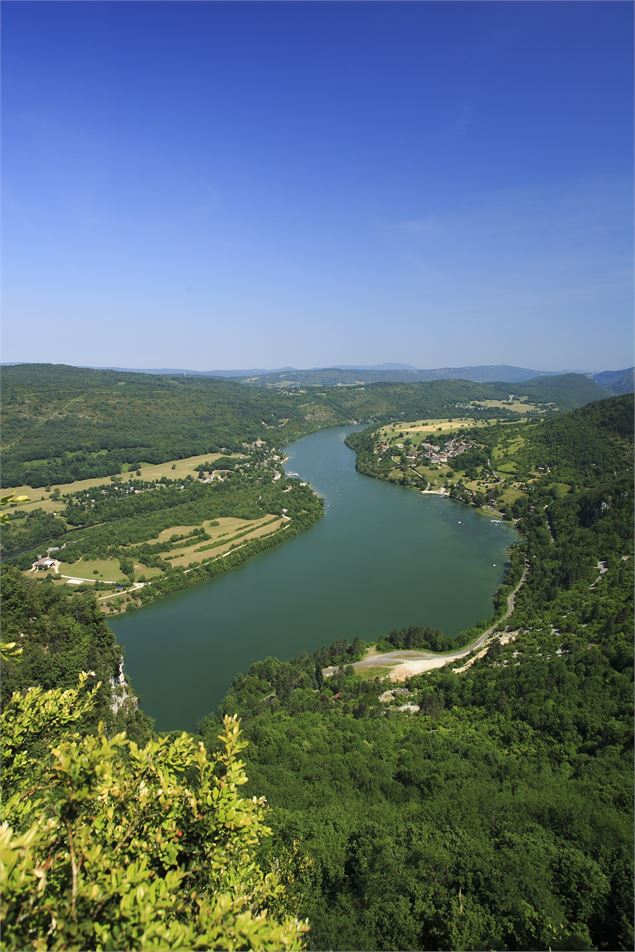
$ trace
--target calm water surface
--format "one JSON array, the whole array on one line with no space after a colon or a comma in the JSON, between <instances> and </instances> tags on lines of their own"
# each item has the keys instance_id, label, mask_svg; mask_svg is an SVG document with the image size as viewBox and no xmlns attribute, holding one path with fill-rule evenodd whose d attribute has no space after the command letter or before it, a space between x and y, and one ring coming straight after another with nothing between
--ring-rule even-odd
<instances>
[{"instance_id":1,"label":"calm water surface","mask_svg":"<svg viewBox=\"0 0 635 952\"><path fill-rule=\"evenodd\" d=\"M287 470L298 472L325 500L325 517L308 531L275 549L260 554L237 569L111 621L111 626L125 650L126 666L146 712L155 718L158 729L192 729L202 716L216 708L237 672L246 671L251 662L271 655L287 659L340 638L360 637L369 640L395 627L425 623L453 634L490 613L492 597L502 579L507 548L517 536L511 526L494 523L474 509L440 497L420 493L357 474L354 454L343 442L351 426L327 429L311 435L288 447Z\"/></svg>"}]
</instances>

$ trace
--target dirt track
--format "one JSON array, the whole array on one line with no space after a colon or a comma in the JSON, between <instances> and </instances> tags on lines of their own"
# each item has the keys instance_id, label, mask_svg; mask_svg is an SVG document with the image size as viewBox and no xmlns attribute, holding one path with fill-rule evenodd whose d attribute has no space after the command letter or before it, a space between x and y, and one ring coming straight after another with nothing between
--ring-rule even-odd
<instances>
[{"instance_id":1,"label":"dirt track","mask_svg":"<svg viewBox=\"0 0 635 952\"><path fill-rule=\"evenodd\" d=\"M467 656L485 645L513 611L517 594L526 579L527 569L526 567L517 585L507 598L506 612L497 621L468 645L455 651L444 653L425 650L398 650L370 656L352 665L355 670L366 669L374 667L392 667L389 677L393 681L403 681L420 674L442 667Z\"/></svg>"}]
</instances>

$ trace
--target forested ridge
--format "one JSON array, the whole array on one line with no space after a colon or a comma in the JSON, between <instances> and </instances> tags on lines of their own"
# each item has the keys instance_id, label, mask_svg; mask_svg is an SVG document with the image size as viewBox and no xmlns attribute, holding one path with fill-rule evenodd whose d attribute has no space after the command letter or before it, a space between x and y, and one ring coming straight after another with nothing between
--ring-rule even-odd
<instances>
[{"instance_id":1,"label":"forested ridge","mask_svg":"<svg viewBox=\"0 0 635 952\"><path fill-rule=\"evenodd\" d=\"M367 367L350 368L339 367L304 369L289 368L285 370L247 374L234 378L252 386L283 388L327 386L350 386L361 383L403 383L410 384L421 382L461 380L485 383L504 383L509 387L521 386L526 382L540 380L539 387L549 378L564 375L554 373L542 374L534 370L506 365L484 365L453 368L421 369L396 367L391 369ZM589 399L600 399L601 388L618 393L630 392L628 388L616 390L613 385L615 380L626 383L628 371L616 372L610 371L594 375L579 374L592 382L585 392L589 394Z\"/></svg>"},{"instance_id":2,"label":"forested ridge","mask_svg":"<svg viewBox=\"0 0 635 952\"><path fill-rule=\"evenodd\" d=\"M449 416L456 412L456 405L474 400L506 399L511 385L450 380L415 384L380 383L357 387L320 387L292 393L268 390L222 379L92 370L61 365L35 364L3 367L2 447L3 457L2 485L8 487L21 485L42 486L122 472L122 468L228 449L238 449L242 443L264 437L272 446L282 446L313 430L350 421L420 416ZM604 391L582 374L543 378L513 385L514 392L525 394L542 403L569 409L600 398ZM481 410L483 416L493 416L492 411Z\"/></svg>"},{"instance_id":3,"label":"forested ridge","mask_svg":"<svg viewBox=\"0 0 635 952\"><path fill-rule=\"evenodd\" d=\"M188 735L151 739L147 721L130 706L113 712L110 678L118 675L119 651L90 594L67 594L51 581L35 585L11 567L4 569L4 638L23 650L4 663L3 690L20 692L5 705L5 813L15 833L2 833L4 943L13 949L29 946L38 935L46 946L263 948L368 949L632 949L632 588L633 580L632 397L620 397L539 422L520 450L534 475L510 508L524 539L512 561L528 564L528 574L504 631L481 658L460 673L445 669L412 679L392 700L383 693L395 685L356 678L348 664L361 656L363 645L341 643L287 663L265 658L236 679L218 712L201 727L206 755ZM245 778L237 762L240 746L233 723L221 716L237 714L249 745L245 753L248 797L265 795L270 805L266 820L237 794ZM75 689L79 671L89 669L92 680ZM137 743L117 739L123 725ZM327 665L340 666L332 678L322 672Z\"/></svg>"}]
</instances>

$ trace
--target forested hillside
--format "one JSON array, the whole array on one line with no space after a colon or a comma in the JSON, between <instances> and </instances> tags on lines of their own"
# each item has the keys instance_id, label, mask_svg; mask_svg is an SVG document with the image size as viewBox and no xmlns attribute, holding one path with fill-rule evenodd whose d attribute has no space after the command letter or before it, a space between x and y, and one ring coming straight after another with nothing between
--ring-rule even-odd
<instances>
[{"instance_id":1,"label":"forested hillside","mask_svg":"<svg viewBox=\"0 0 635 952\"><path fill-rule=\"evenodd\" d=\"M253 789L266 794L272 806L273 850L297 851L298 901L312 923L309 947L344 949L627 949L632 947L632 691L633 583L632 398L620 398L542 423L531 452L558 471L558 479L575 481L566 494L553 491L552 474L545 472L514 505L529 575L503 633L475 663L463 670L442 670L412 679L393 701L378 698L391 684L358 679L348 667L326 680L312 658L258 664L234 683L222 710L239 713L250 744L247 761Z\"/></svg>"},{"instance_id":2,"label":"forested hillside","mask_svg":"<svg viewBox=\"0 0 635 952\"><path fill-rule=\"evenodd\" d=\"M284 428L284 442L305 430L304 418L293 399L272 399L268 395L225 381L89 370L55 365L29 365L3 368L3 486L23 484L38 486L119 473L125 465L134 468L140 462L157 463L171 459L237 448L242 444L256 439L269 429Z\"/></svg>"},{"instance_id":3,"label":"forested hillside","mask_svg":"<svg viewBox=\"0 0 635 952\"><path fill-rule=\"evenodd\" d=\"M482 383L493 382L518 383L539 376L539 372L524 368L501 365L499 366L470 366L455 368L419 369L412 367L340 367L299 369L293 368L250 374L241 375L246 383L261 387L279 387L352 385L358 383L415 383L457 379Z\"/></svg>"},{"instance_id":4,"label":"forested hillside","mask_svg":"<svg viewBox=\"0 0 635 952\"><path fill-rule=\"evenodd\" d=\"M0 697L3 708L14 691L23 691L33 686L49 689L71 689L76 687L81 672L90 672L93 685L98 684L89 719L81 723L85 732L94 731L101 719L110 731L125 729L134 739L146 739L150 733L150 720L138 708L137 700L123 673L123 654L91 594L74 594L52 583L37 585L27 579L14 567L3 566L0 573L2 596L2 640L6 643L14 643L20 651L3 659Z\"/></svg>"},{"instance_id":5,"label":"forested hillside","mask_svg":"<svg viewBox=\"0 0 635 952\"><path fill-rule=\"evenodd\" d=\"M509 384L439 381L414 385L380 384L357 387L313 388L307 392L286 393L245 386L236 382L207 378L174 377L75 368L62 365L17 365L3 368L2 448L3 458L2 485L38 487L92 477L113 475L144 462L153 463L212 452L239 449L243 443L262 438L270 445L279 447L312 430L353 420L375 420L428 415L446 417L457 413L457 407L475 400L506 400ZM568 409L601 397L604 393L593 381L575 374L560 378L548 377L513 386L516 392L526 394L539 403ZM492 416L492 411L480 410L481 415Z\"/></svg>"},{"instance_id":6,"label":"forested hillside","mask_svg":"<svg viewBox=\"0 0 635 952\"><path fill-rule=\"evenodd\" d=\"M596 382L581 374L568 374L560 376L545 376L526 381L514 387L514 391L526 395L539 402L552 402L561 410L573 409L584 405L590 402L600 400L606 397L606 393Z\"/></svg>"}]
</instances>

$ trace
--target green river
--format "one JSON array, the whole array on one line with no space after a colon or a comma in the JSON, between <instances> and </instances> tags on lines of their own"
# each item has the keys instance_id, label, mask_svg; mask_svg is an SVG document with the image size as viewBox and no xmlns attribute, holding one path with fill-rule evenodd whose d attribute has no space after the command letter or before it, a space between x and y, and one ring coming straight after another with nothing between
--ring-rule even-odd
<instances>
[{"instance_id":1,"label":"green river","mask_svg":"<svg viewBox=\"0 0 635 952\"><path fill-rule=\"evenodd\" d=\"M424 623L453 634L490 614L493 595L503 577L507 547L518 537L512 526L494 522L477 510L438 496L423 494L356 473L354 453L343 443L352 426L321 430L287 447L287 471L296 472L325 499L325 516L313 528L276 548L261 553L237 569L111 621L111 626L125 650L126 667L145 711L153 717L159 730L192 729L203 715L215 709L237 672L245 672L252 661L270 656L289 658L342 638L371 640L390 629Z\"/></svg>"}]
</instances>

